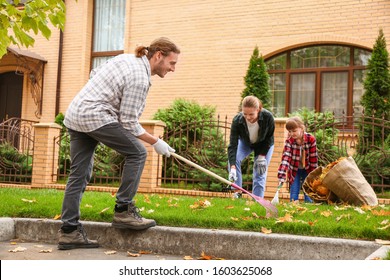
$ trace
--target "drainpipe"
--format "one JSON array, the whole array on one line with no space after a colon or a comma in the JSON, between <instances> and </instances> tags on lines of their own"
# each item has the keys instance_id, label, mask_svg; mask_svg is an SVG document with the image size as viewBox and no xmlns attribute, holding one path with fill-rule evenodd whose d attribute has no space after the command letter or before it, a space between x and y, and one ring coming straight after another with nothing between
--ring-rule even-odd
<instances>
[{"instance_id":1,"label":"drainpipe","mask_svg":"<svg viewBox=\"0 0 390 280\"><path fill-rule=\"evenodd\" d=\"M61 77L62 64L63 44L63 32L60 28L59 48L58 59L57 76L56 91L55 110L55 117L59 114L60 100L60 95Z\"/></svg>"}]
</instances>

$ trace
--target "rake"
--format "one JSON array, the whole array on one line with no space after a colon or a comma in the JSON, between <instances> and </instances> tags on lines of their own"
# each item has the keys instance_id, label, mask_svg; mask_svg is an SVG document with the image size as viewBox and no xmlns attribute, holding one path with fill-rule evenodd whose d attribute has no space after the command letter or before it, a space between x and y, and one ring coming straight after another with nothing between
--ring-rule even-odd
<instances>
[{"instance_id":1,"label":"rake","mask_svg":"<svg viewBox=\"0 0 390 280\"><path fill-rule=\"evenodd\" d=\"M266 218L273 217L278 217L278 211L276 207L267 200L263 198L257 196L249 192L241 187L230 181L208 170L189 160L175 153L171 152L171 155L176 158L201 171L213 177L226 184L247 194L260 204L262 206L266 209Z\"/></svg>"}]
</instances>

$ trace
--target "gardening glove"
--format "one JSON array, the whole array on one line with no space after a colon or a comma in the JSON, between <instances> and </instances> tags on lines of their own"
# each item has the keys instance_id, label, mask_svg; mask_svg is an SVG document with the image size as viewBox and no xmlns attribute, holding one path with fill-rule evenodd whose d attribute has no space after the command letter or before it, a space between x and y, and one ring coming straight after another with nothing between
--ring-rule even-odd
<instances>
[{"instance_id":1,"label":"gardening glove","mask_svg":"<svg viewBox=\"0 0 390 280\"><path fill-rule=\"evenodd\" d=\"M267 166L267 162L264 155L259 155L256 160L255 163L255 169L256 169L258 174L261 175L262 175L266 172Z\"/></svg>"},{"instance_id":2,"label":"gardening glove","mask_svg":"<svg viewBox=\"0 0 390 280\"><path fill-rule=\"evenodd\" d=\"M231 168L230 170L229 177L229 181L235 182L238 178L237 177L236 169L235 168Z\"/></svg>"},{"instance_id":3,"label":"gardening glove","mask_svg":"<svg viewBox=\"0 0 390 280\"><path fill-rule=\"evenodd\" d=\"M156 143L152 145L156 152L161 155L165 155L166 157L170 157L170 152L175 152L175 150L169 146L166 142L160 139L158 139Z\"/></svg>"}]
</instances>

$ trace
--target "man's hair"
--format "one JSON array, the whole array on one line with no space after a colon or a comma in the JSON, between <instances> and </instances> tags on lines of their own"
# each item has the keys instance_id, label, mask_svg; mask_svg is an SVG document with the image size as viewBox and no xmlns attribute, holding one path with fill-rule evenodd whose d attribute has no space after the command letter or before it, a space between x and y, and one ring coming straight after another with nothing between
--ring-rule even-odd
<instances>
[{"instance_id":1,"label":"man's hair","mask_svg":"<svg viewBox=\"0 0 390 280\"><path fill-rule=\"evenodd\" d=\"M135 53L136 57L141 57L145 55L146 55L149 60L156 52L160 51L163 56L167 56L172 52L179 54L180 54L180 49L171 41L168 38L164 37L160 37L152 42L149 47L143 46L139 46L135 49Z\"/></svg>"},{"instance_id":2,"label":"man's hair","mask_svg":"<svg viewBox=\"0 0 390 280\"><path fill-rule=\"evenodd\" d=\"M262 109L262 102L255 96L246 96L242 101L242 107L261 109Z\"/></svg>"},{"instance_id":3,"label":"man's hair","mask_svg":"<svg viewBox=\"0 0 390 280\"><path fill-rule=\"evenodd\" d=\"M303 128L301 129L305 130L305 126L303 121L302 121L300 117L296 116L292 117L291 117L286 121L286 125L285 126L288 131L293 130L297 128Z\"/></svg>"}]
</instances>

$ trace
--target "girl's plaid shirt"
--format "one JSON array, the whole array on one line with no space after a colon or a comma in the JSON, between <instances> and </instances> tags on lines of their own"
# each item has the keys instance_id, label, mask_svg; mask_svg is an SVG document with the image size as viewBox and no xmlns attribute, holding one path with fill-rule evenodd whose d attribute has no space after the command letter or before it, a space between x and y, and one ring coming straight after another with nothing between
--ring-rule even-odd
<instances>
[{"instance_id":1,"label":"girl's plaid shirt","mask_svg":"<svg viewBox=\"0 0 390 280\"><path fill-rule=\"evenodd\" d=\"M298 170L299 164L301 160L301 147L293 138L289 137L285 142L285 144L282 156L282 160L280 165L278 169L278 176L279 182L285 182L287 174L288 172L288 178L290 183L293 182ZM316 144L316 140L314 136L310 134L305 132L304 135L304 139L303 148L305 157L304 161L305 165L304 167L308 174L316 168L318 167L318 156Z\"/></svg>"}]
</instances>

